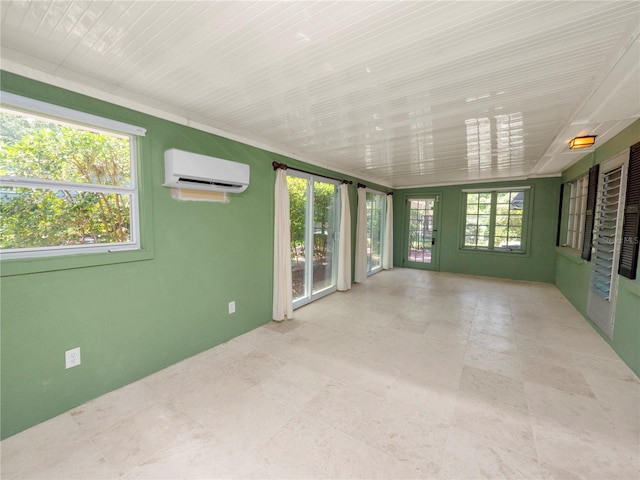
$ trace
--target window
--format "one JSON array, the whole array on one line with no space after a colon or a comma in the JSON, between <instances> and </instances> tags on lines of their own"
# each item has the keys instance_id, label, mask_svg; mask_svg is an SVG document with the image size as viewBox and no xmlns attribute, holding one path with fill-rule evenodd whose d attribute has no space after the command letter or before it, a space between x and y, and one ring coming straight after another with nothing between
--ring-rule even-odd
<instances>
[{"instance_id":1,"label":"window","mask_svg":"<svg viewBox=\"0 0 640 480\"><path fill-rule=\"evenodd\" d=\"M587 200L588 182L588 175L581 178L568 184L570 191L569 202L569 206L566 241L564 246L581 251L584 239L584 228L585 224Z\"/></svg>"},{"instance_id":2,"label":"window","mask_svg":"<svg viewBox=\"0 0 640 480\"><path fill-rule=\"evenodd\" d=\"M140 249L136 162L136 135L144 135L144 129L3 92L0 113L2 128L0 132L0 246L4 258L14 258Z\"/></svg>"},{"instance_id":3,"label":"window","mask_svg":"<svg viewBox=\"0 0 640 480\"><path fill-rule=\"evenodd\" d=\"M464 192L464 206L465 218L463 247L468 249L483 250L525 252L524 235L524 214L526 210L527 196L527 188L522 188L505 190L479 191L471 190Z\"/></svg>"},{"instance_id":4,"label":"window","mask_svg":"<svg viewBox=\"0 0 640 480\"><path fill-rule=\"evenodd\" d=\"M337 284L337 247L337 238L335 234L338 230L339 210L338 183L319 177L299 172L287 173L290 208L292 289L293 307L297 308L336 290Z\"/></svg>"},{"instance_id":5,"label":"window","mask_svg":"<svg viewBox=\"0 0 640 480\"><path fill-rule=\"evenodd\" d=\"M367 219L367 272L369 275L380 271L382 267L383 237L386 207L386 194L375 192L366 192Z\"/></svg>"}]
</instances>

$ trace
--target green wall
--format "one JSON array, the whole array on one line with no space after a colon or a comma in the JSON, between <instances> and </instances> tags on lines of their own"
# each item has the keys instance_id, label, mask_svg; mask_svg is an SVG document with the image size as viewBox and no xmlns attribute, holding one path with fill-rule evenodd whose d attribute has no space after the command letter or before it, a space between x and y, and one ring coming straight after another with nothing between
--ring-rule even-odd
<instances>
[{"instance_id":1,"label":"green wall","mask_svg":"<svg viewBox=\"0 0 640 480\"><path fill-rule=\"evenodd\" d=\"M554 249L556 234L560 178L544 178L510 182L495 182L483 184L463 185L396 190L394 197L394 265L402 267L407 219L407 199L433 195L439 195L440 199L437 211L437 269L448 272L499 277L520 280L538 281L551 283L554 279L555 263ZM522 187L529 186L532 203L530 212L528 229L530 236L526 254L472 251L461 249L463 216L462 211L463 189L472 188Z\"/></svg>"},{"instance_id":2,"label":"green wall","mask_svg":"<svg viewBox=\"0 0 640 480\"><path fill-rule=\"evenodd\" d=\"M331 172L240 143L4 72L0 73L2 90L145 127L148 133L140 142L142 181L141 199L144 255L112 254L115 263L96 261L95 255L33 261L3 262L1 290L1 433L3 438L248 331L271 320L272 292L274 172L270 162L275 160L323 174ZM161 186L164 178L164 150L176 148L250 164L251 185L243 194L229 194L229 203L184 202L171 199L171 190ZM64 369L64 350L81 347L82 365L71 369ZM352 215L355 219L356 184L350 187ZM236 314L228 315L228 301L236 301ZM355 221L352 236L355 242Z\"/></svg>"},{"instance_id":3,"label":"green wall","mask_svg":"<svg viewBox=\"0 0 640 480\"><path fill-rule=\"evenodd\" d=\"M617 295L613 338L609 339L591 322L593 326L635 373L640 376L640 278L632 280L619 276L619 286ZM591 263L583 261L577 252L564 248L556 248L557 259L555 277L555 283L560 290L588 321L587 308ZM586 174L591 166L603 162L640 141L640 119L619 134L563 172L562 182L570 182Z\"/></svg>"},{"instance_id":4,"label":"green wall","mask_svg":"<svg viewBox=\"0 0 640 480\"><path fill-rule=\"evenodd\" d=\"M0 83L3 90L145 127L148 134L140 141L142 223L144 252L135 255L85 256L3 264L0 297L1 347L1 434L4 438L270 321L272 292L273 160L310 171L357 180L224 138L1 71ZM533 197L529 252L525 255L461 251L460 246L462 189L486 186L477 184L395 191L394 200L394 264L401 267L406 198L436 193L440 195L439 269L443 271L555 283L581 312L585 312L588 271L582 263L554 251L560 178L522 181L489 183L487 187L531 185ZM171 199L171 190L163 187L163 152L171 147L243 162L251 166L251 185L245 193L229 196L230 203L182 202ZM618 299L618 316L613 347L638 372L639 290L637 282L622 282ZM605 150L596 150L596 158L582 161L563 176L567 181L597 162L640 139L638 124ZM64 351L79 346L82 350L82 365L67 371L64 367ZM352 247L355 241L356 185L351 185ZM227 303L236 300L236 313L228 316ZM372 183L374 189L388 190Z\"/></svg>"}]
</instances>

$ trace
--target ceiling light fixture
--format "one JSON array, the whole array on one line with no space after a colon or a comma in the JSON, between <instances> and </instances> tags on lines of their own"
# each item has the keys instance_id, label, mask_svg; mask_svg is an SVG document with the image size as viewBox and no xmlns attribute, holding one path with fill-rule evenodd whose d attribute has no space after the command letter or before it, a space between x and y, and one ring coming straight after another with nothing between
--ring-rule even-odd
<instances>
[{"instance_id":1,"label":"ceiling light fixture","mask_svg":"<svg viewBox=\"0 0 640 480\"><path fill-rule=\"evenodd\" d=\"M579 149L588 148L592 146L595 142L596 136L592 135L590 136L584 136L576 137L570 140L569 145L569 149Z\"/></svg>"}]
</instances>

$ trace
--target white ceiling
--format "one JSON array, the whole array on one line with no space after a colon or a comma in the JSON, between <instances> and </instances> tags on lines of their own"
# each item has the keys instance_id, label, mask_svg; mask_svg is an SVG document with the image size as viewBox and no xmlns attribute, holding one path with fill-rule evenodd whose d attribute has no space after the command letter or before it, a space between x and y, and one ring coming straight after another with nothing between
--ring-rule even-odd
<instances>
[{"instance_id":1,"label":"white ceiling","mask_svg":"<svg viewBox=\"0 0 640 480\"><path fill-rule=\"evenodd\" d=\"M394 188L556 175L586 154L568 151L567 140L579 134L598 134L598 145L640 117L640 1L371 2L119 1L1 1L1 68L200 128Z\"/></svg>"}]
</instances>

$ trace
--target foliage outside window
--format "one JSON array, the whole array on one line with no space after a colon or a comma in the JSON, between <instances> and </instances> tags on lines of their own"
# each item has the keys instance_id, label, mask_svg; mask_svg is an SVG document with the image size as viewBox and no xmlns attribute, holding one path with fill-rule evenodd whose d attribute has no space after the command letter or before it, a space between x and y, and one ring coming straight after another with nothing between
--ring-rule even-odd
<instances>
[{"instance_id":1,"label":"foliage outside window","mask_svg":"<svg viewBox=\"0 0 640 480\"><path fill-rule=\"evenodd\" d=\"M0 110L0 174L2 178L0 189L0 247L5 258L130 249L138 248L139 244L135 166L135 136L104 131L94 127L56 119L45 114L35 114L4 107Z\"/></svg>"},{"instance_id":2,"label":"foliage outside window","mask_svg":"<svg viewBox=\"0 0 640 480\"><path fill-rule=\"evenodd\" d=\"M386 195L381 193L373 192L366 192L367 221L367 273L374 273L382 268L382 243L384 227L384 214L386 206Z\"/></svg>"},{"instance_id":3,"label":"foliage outside window","mask_svg":"<svg viewBox=\"0 0 640 480\"><path fill-rule=\"evenodd\" d=\"M570 190L569 210L568 217L566 242L565 246L578 250L582 250L584 238L584 232L586 212L588 184L588 175L583 177L569 184Z\"/></svg>"},{"instance_id":4,"label":"foliage outside window","mask_svg":"<svg viewBox=\"0 0 640 480\"><path fill-rule=\"evenodd\" d=\"M469 249L499 251L508 251L523 252L525 248L523 234L524 230L525 192L524 188L505 191L501 190L476 192L465 192L464 205L465 216L464 239L463 247Z\"/></svg>"},{"instance_id":5,"label":"foliage outside window","mask_svg":"<svg viewBox=\"0 0 640 480\"><path fill-rule=\"evenodd\" d=\"M434 229L434 220L435 198L425 198L421 199L409 199L409 221L408 238L409 242L408 247L408 261L426 264L430 264L432 260L432 256Z\"/></svg>"},{"instance_id":6,"label":"foliage outside window","mask_svg":"<svg viewBox=\"0 0 640 480\"><path fill-rule=\"evenodd\" d=\"M305 286L305 273L307 268L312 268L312 293L329 286L333 283L333 253L332 248L335 225L337 187L333 184L311 178L287 175L287 184L289 193L290 209L291 255L293 296L294 302L307 294ZM309 222L307 216L312 211L313 223Z\"/></svg>"}]
</instances>

